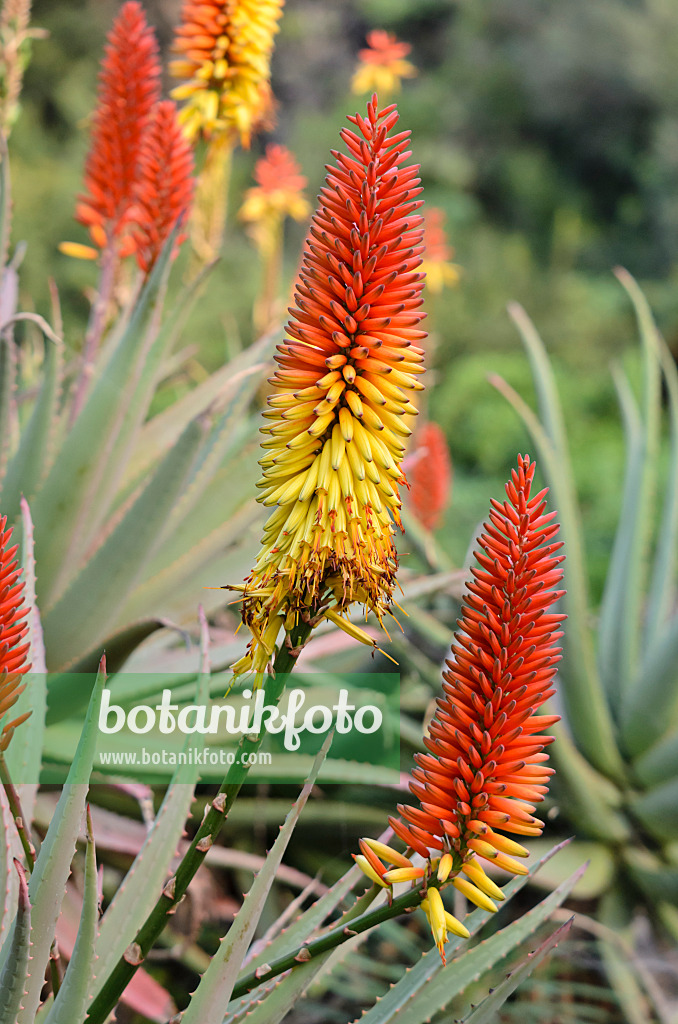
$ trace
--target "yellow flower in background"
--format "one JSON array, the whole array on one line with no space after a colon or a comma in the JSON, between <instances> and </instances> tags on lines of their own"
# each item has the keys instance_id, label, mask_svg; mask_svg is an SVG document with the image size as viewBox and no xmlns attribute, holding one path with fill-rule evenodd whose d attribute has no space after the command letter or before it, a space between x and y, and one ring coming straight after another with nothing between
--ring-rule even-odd
<instances>
[{"instance_id":1,"label":"yellow flower in background","mask_svg":"<svg viewBox=\"0 0 678 1024\"><path fill-rule=\"evenodd\" d=\"M426 250L422 268L426 274L426 289L432 293L438 294L446 287L453 287L458 284L460 277L460 267L450 261L454 254L454 249L449 244L444 227L445 215L443 211L436 207L429 207L426 212L424 220L424 237Z\"/></svg>"},{"instance_id":2,"label":"yellow flower in background","mask_svg":"<svg viewBox=\"0 0 678 1024\"><path fill-rule=\"evenodd\" d=\"M249 226L251 234L259 248L266 253L276 246L284 218L288 216L297 221L305 221L312 210L303 192L308 180L300 172L300 168L292 154L282 145L270 144L266 149L266 155L256 162L254 175L257 185L247 190L239 216L242 221Z\"/></svg>"},{"instance_id":3,"label":"yellow flower in background","mask_svg":"<svg viewBox=\"0 0 678 1024\"><path fill-rule=\"evenodd\" d=\"M171 92L174 99L186 101L179 115L187 137L192 141L202 138L206 140L221 136L238 138L247 147L254 131L271 123L273 99L270 87L270 62L284 0L185 0L173 47L178 58L170 63L170 72L175 78L187 80Z\"/></svg>"},{"instance_id":4,"label":"yellow flower in background","mask_svg":"<svg viewBox=\"0 0 678 1024\"><path fill-rule=\"evenodd\" d=\"M415 344L426 336L420 328L422 225L418 167L406 163L409 132L391 133L399 117L393 105L379 112L375 95L367 106L367 117L349 117L357 131L341 131L348 153L335 153L307 241L286 340L278 349L267 418L260 500L273 510L265 529L260 556L244 586L228 588L243 591L243 619L253 636L246 656L232 668L236 675L254 671L259 683L274 652L280 629L293 630L300 620L312 623L324 616L354 637L375 647L373 640L345 616L353 602L373 611L381 622L392 601L398 562L393 540L400 518L399 486L406 483L401 466L408 430L403 415L416 411L408 395L422 388L423 352Z\"/></svg>"},{"instance_id":5,"label":"yellow flower in background","mask_svg":"<svg viewBox=\"0 0 678 1024\"><path fill-rule=\"evenodd\" d=\"M405 59L411 50L411 45L397 40L396 36L383 30L372 30L366 37L368 47L359 51L359 63L352 78L352 91L359 96L375 91L384 95L390 95L399 91L402 78L414 78L418 72L413 64Z\"/></svg>"}]
</instances>

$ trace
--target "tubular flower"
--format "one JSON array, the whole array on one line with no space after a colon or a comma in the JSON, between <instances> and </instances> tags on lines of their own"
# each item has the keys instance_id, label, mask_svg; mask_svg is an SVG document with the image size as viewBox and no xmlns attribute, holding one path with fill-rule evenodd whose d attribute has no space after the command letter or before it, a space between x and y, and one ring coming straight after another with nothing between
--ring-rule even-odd
<instances>
[{"instance_id":1,"label":"tubular flower","mask_svg":"<svg viewBox=\"0 0 678 1024\"><path fill-rule=\"evenodd\" d=\"M402 78L413 78L418 74L415 66L405 59L412 49L410 44L398 41L395 35L382 30L372 30L366 37L368 47L359 51L359 63L352 78L352 91L356 94L360 95L376 91L388 95L399 91Z\"/></svg>"},{"instance_id":2,"label":"tubular flower","mask_svg":"<svg viewBox=\"0 0 678 1024\"><path fill-rule=\"evenodd\" d=\"M266 155L257 161L254 172L257 185L247 190L239 215L241 220L252 225L256 240L264 249L269 235L274 235L276 228L287 215L298 221L304 221L310 213L310 207L303 193L307 180L300 172L299 166L291 153L283 145L269 144L266 149Z\"/></svg>"},{"instance_id":3,"label":"tubular flower","mask_svg":"<svg viewBox=\"0 0 678 1024\"><path fill-rule=\"evenodd\" d=\"M423 425L417 432L416 441L411 468L408 472L410 484L410 504L418 520L427 530L432 531L439 525L442 514L448 503L452 484L452 467L446 438L438 424L430 422Z\"/></svg>"},{"instance_id":4,"label":"tubular flower","mask_svg":"<svg viewBox=\"0 0 678 1024\"><path fill-rule=\"evenodd\" d=\"M459 265L449 262L454 255L454 249L450 246L444 229L445 215L441 209L433 207L428 209L425 218L425 234L426 254L423 266L426 276L426 286L429 291L436 294L440 293L446 287L453 287L458 283L460 275Z\"/></svg>"},{"instance_id":5,"label":"tubular flower","mask_svg":"<svg viewBox=\"0 0 678 1024\"><path fill-rule=\"evenodd\" d=\"M306 622L324 614L358 639L373 644L366 634L342 615L356 601L381 619L391 603L397 567L393 523L400 525L398 487L406 482L400 464L409 430L403 423L403 414L414 411L407 392L423 387L416 376L423 371L423 352L413 344L426 336L420 328L422 276L417 270L422 254L418 167L406 164L408 131L390 135L398 119L394 105L378 112L376 95L367 106L367 117L350 117L358 132L341 131L348 153L335 152L306 244L285 343L279 346L265 432L261 502L275 508L265 528L262 551L243 588L243 618L254 636L248 654L233 670L263 673L283 622L289 631L301 616Z\"/></svg>"},{"instance_id":6,"label":"tubular flower","mask_svg":"<svg viewBox=\"0 0 678 1024\"><path fill-rule=\"evenodd\" d=\"M497 885L486 875L482 860L513 874L527 874L527 868L513 858L527 856L528 850L502 833L538 836L544 824L534 816L536 806L544 797L552 770L546 766L544 748L553 738L536 734L558 721L558 716L534 714L554 692L551 686L560 656L560 625L565 616L549 612L551 606L565 591L554 589L562 579L555 513L546 513L545 490L530 496L536 464L521 456L506 488L507 501L493 501L489 519L479 540L478 563L464 601L460 626L444 676L443 691L424 742L429 752L414 756L417 764L410 787L420 807L399 805L400 819L388 819L394 833L438 871L438 884L450 883L469 900L489 911L497 910L494 901L504 897ZM442 917L429 900L428 914L435 940L441 951Z\"/></svg>"},{"instance_id":7,"label":"tubular flower","mask_svg":"<svg viewBox=\"0 0 678 1024\"><path fill-rule=\"evenodd\" d=\"M132 198L138 174L141 142L152 110L158 99L160 69L155 35L147 23L141 5L135 0L129 0L122 7L111 29L100 73L97 106L94 114L89 153L85 169L85 192L76 208L76 219L88 227L93 243L101 249L115 241L120 255L129 255L134 249L134 242L129 230Z\"/></svg>"},{"instance_id":8,"label":"tubular flower","mask_svg":"<svg viewBox=\"0 0 678 1024\"><path fill-rule=\"evenodd\" d=\"M164 244L180 217L185 219L192 203L194 187L193 171L194 167L192 151L179 126L175 104L170 99L159 103L142 142L139 160L139 172L134 194L136 204L135 223L136 258L141 269L146 273L151 270ZM185 234L176 239L179 246L184 239Z\"/></svg>"},{"instance_id":9,"label":"tubular flower","mask_svg":"<svg viewBox=\"0 0 678 1024\"><path fill-rule=\"evenodd\" d=\"M21 684L22 677L30 668L27 659L30 644L22 642L28 635L27 609L22 609L24 585L16 559L18 545L10 546L12 530L6 528L7 519L4 515L0 520L0 725L25 688L25 684ZM0 754L6 750L16 727L29 717L30 711L2 725L0 729Z\"/></svg>"},{"instance_id":10,"label":"tubular flower","mask_svg":"<svg viewBox=\"0 0 678 1024\"><path fill-rule=\"evenodd\" d=\"M180 25L177 29L173 50L179 57L170 64L170 72L175 78L187 80L172 92L174 99L186 101L179 117L189 141L235 135L248 147L253 131L269 122L274 104L270 88L270 62L284 0L184 0Z\"/></svg>"}]
</instances>

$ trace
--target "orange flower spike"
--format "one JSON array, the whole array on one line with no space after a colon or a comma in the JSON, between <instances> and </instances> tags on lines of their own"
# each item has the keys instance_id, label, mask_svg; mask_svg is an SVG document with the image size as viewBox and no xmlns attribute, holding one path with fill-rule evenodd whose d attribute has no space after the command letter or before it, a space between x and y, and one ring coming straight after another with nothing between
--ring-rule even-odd
<instances>
[{"instance_id":1,"label":"orange flower spike","mask_svg":"<svg viewBox=\"0 0 678 1024\"><path fill-rule=\"evenodd\" d=\"M136 258L141 269L146 273L150 272L165 242L180 218L186 219L191 206L194 190L194 164L192 151L178 124L176 107L172 101L166 100L158 104L142 143L139 161L139 174L134 193L136 202L135 221ZM186 236L182 234L177 239L177 248Z\"/></svg>"},{"instance_id":2,"label":"orange flower spike","mask_svg":"<svg viewBox=\"0 0 678 1024\"><path fill-rule=\"evenodd\" d=\"M543 824L532 815L536 804L544 798L549 769L543 769L543 749L553 738L532 735L557 721L559 716L537 716L534 711L554 693L551 686L560 657L559 628L564 616L547 610L565 592L555 589L562 578L555 513L546 513L545 490L531 497L535 465L522 455L506 489L507 501L492 501L489 523L485 524L476 556L481 568L473 569L462 611L461 628L456 636L438 704L424 743L430 753L417 756L411 791L420 800L421 808L399 807L406 822L399 833L406 842L410 831L433 851L443 845L463 861L473 853L514 873L524 869L506 853L525 854L523 848L492 830L539 835Z\"/></svg>"},{"instance_id":3,"label":"orange flower spike","mask_svg":"<svg viewBox=\"0 0 678 1024\"><path fill-rule=\"evenodd\" d=\"M397 40L396 36L383 30L376 29L366 34L367 47L359 51L359 63L352 78L352 91L356 94L360 95L376 91L388 95L398 92L402 79L415 77L417 73L415 66L406 59L411 50L411 45Z\"/></svg>"},{"instance_id":4,"label":"orange flower spike","mask_svg":"<svg viewBox=\"0 0 678 1024\"><path fill-rule=\"evenodd\" d=\"M157 44L153 31L147 24L143 9L137 0L129 0L121 8L110 32L100 73L97 104L93 118L90 147L85 169L85 192L76 208L76 219L88 227L93 242L100 250L115 241L120 256L133 252L134 243L129 232L130 209L137 176L141 142L152 110L159 97L160 69Z\"/></svg>"},{"instance_id":5,"label":"orange flower spike","mask_svg":"<svg viewBox=\"0 0 678 1024\"><path fill-rule=\"evenodd\" d=\"M21 577L21 568L17 566L16 556L18 545L10 546L12 530L6 528L7 520L4 515L0 520L0 722L16 702L25 687L21 682L23 675L29 671L31 666L27 662L29 644L25 642L28 632L27 617L28 609L23 607L24 599L24 583ZM5 724L0 730L0 753L6 750L16 727L29 716L28 712Z\"/></svg>"},{"instance_id":6,"label":"orange flower spike","mask_svg":"<svg viewBox=\"0 0 678 1024\"><path fill-rule=\"evenodd\" d=\"M427 530L434 531L440 524L442 514L449 501L452 484L452 466L447 443L444 433L438 424L430 422L425 424L417 431L415 447L408 472L410 487L409 501L416 517Z\"/></svg>"},{"instance_id":7,"label":"orange flower spike","mask_svg":"<svg viewBox=\"0 0 678 1024\"><path fill-rule=\"evenodd\" d=\"M280 615L288 622L325 614L357 639L374 642L344 615L352 604L361 603L381 620L391 603L397 568L393 524L401 525L399 487L405 483L401 465L408 429L403 423L404 414L413 410L407 394L420 389L423 353L415 344L427 335L420 329L422 276L418 271L422 252L418 167L406 164L408 132L392 133L398 119L394 105L378 111L376 95L367 106L367 117L349 117L356 130L341 132L347 152L335 152L306 243L286 340L278 349L266 425L260 501L274 510L265 528L262 551L246 584L244 588L243 617L253 636L248 655L233 669L237 673L254 670L260 680L269 661L268 626Z\"/></svg>"},{"instance_id":8,"label":"orange flower spike","mask_svg":"<svg viewBox=\"0 0 678 1024\"><path fill-rule=\"evenodd\" d=\"M188 140L236 137L247 147L254 131L270 123L273 107L273 99L270 88L270 62L284 0L185 0L173 47L178 58L169 65L174 78L187 80L172 92L174 99L186 101L179 116Z\"/></svg>"}]
</instances>

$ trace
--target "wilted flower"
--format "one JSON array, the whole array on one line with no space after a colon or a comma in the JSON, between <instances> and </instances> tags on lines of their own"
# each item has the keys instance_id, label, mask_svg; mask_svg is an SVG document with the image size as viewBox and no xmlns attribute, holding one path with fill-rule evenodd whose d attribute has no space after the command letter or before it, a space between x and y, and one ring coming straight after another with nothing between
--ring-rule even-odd
<instances>
[{"instance_id":1,"label":"wilted flower","mask_svg":"<svg viewBox=\"0 0 678 1024\"><path fill-rule=\"evenodd\" d=\"M552 684L560 654L560 625L565 616L547 611L564 592L555 588L562 578L555 512L546 513L545 490L530 496L536 464L521 456L506 488L507 501L492 501L489 523L485 523L476 557L481 568L473 569L462 611L461 628L455 638L438 705L424 741L428 752L414 756L417 764L410 787L420 807L399 805L400 819L388 819L394 833L436 870L439 886L448 881L468 899L487 910L497 910L493 900L504 898L498 886L485 874L481 859L512 874L527 874L527 869L513 858L527 856L527 850L501 832L538 837L544 824L534 816L537 803L543 800L552 770L546 766L544 748L553 738L537 734L557 721L559 716L534 714L553 693ZM424 908L442 956L447 931L458 933L431 887ZM378 865L370 864L372 871L379 874Z\"/></svg>"},{"instance_id":2,"label":"wilted flower","mask_svg":"<svg viewBox=\"0 0 678 1024\"><path fill-rule=\"evenodd\" d=\"M266 155L256 162L254 174L257 185L247 190L239 215L241 220L250 226L254 238L260 248L266 252L274 245L280 227L287 216L299 221L304 221L310 213L310 207L304 195L307 179L300 172L300 168L290 151L281 145L271 144L266 147Z\"/></svg>"},{"instance_id":3,"label":"wilted flower","mask_svg":"<svg viewBox=\"0 0 678 1024\"><path fill-rule=\"evenodd\" d=\"M408 471L410 486L409 502L416 517L427 530L432 531L439 525L442 514L448 503L452 484L452 466L445 434L437 423L429 422L422 425L417 432L411 467Z\"/></svg>"},{"instance_id":4,"label":"wilted flower","mask_svg":"<svg viewBox=\"0 0 678 1024\"><path fill-rule=\"evenodd\" d=\"M426 274L426 288L433 293L439 293L447 286L452 287L458 283L460 275L459 266L450 262L454 254L454 249L449 245L444 228L445 214L440 208L432 207L427 209L424 226L424 233L426 250L423 268Z\"/></svg>"},{"instance_id":5,"label":"wilted flower","mask_svg":"<svg viewBox=\"0 0 678 1024\"><path fill-rule=\"evenodd\" d=\"M173 48L180 58L171 63L170 72L175 78L188 80L171 93L175 99L186 101L180 114L185 133L191 141L201 137L207 140L220 136L236 136L247 146L254 131L271 118L273 103L270 87L270 62L284 0L185 0Z\"/></svg>"},{"instance_id":6,"label":"wilted flower","mask_svg":"<svg viewBox=\"0 0 678 1024\"><path fill-rule=\"evenodd\" d=\"M343 616L355 601L374 611L381 621L391 602L397 567L393 523L400 525L398 488L404 481L401 462L409 429L403 422L403 414L414 410L407 393L422 386L416 376L423 371L423 352L413 344L426 336L420 328L422 276L418 271L422 250L418 166L406 165L408 131L390 135L398 119L394 105L378 112L376 95L368 105L366 119L357 114L349 119L358 129L341 131L348 153L333 152L336 164L330 167L306 244L287 339L278 349L266 434L261 501L274 510L266 526L261 554L243 589L243 617L253 635L248 655L234 667L234 672L264 672L283 624L289 631L300 616L309 621L323 614L358 638L373 645L372 640Z\"/></svg>"},{"instance_id":7,"label":"wilted flower","mask_svg":"<svg viewBox=\"0 0 678 1024\"><path fill-rule=\"evenodd\" d=\"M168 100L159 103L142 141L139 159L138 179L134 188L135 209L134 213L136 253L137 262L142 270L148 274L158 257L164 244L180 217L186 218L192 202L194 187L193 171L194 167L192 151L179 126L175 104ZM186 236L182 235L176 240L179 245Z\"/></svg>"},{"instance_id":8,"label":"wilted flower","mask_svg":"<svg viewBox=\"0 0 678 1024\"><path fill-rule=\"evenodd\" d=\"M383 30L375 29L368 33L366 39L368 46L359 51L360 62L355 70L352 81L352 92L361 95L374 91L387 95L398 92L402 79L415 77L417 73L415 66L405 59L411 50L411 45L397 40L396 36Z\"/></svg>"},{"instance_id":9,"label":"wilted flower","mask_svg":"<svg viewBox=\"0 0 678 1024\"><path fill-rule=\"evenodd\" d=\"M31 668L27 661L29 644L24 642L28 633L27 616L29 611L24 607L24 585L16 558L18 544L10 547L12 530L6 529L7 519L4 515L0 520L0 724L26 687L21 678ZM27 712L6 723L0 729L0 753L6 750L16 727L29 717L31 712Z\"/></svg>"},{"instance_id":10,"label":"wilted flower","mask_svg":"<svg viewBox=\"0 0 678 1024\"><path fill-rule=\"evenodd\" d=\"M94 245L101 250L115 242L119 255L127 255L134 250L134 241L130 232L130 212L138 172L141 143L152 110L158 99L160 70L155 35L148 25L141 5L135 0L129 0L122 6L110 32L100 73L97 104L93 118L90 147L85 169L85 193L81 198L76 211L76 219L88 227ZM71 251L67 242L62 250Z\"/></svg>"}]
</instances>

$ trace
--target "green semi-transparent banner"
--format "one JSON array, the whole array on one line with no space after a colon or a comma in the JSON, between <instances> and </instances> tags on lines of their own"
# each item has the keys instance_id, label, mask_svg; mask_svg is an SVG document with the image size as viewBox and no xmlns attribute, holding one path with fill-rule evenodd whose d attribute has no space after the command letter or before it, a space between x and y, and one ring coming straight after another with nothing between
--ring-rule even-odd
<instances>
[{"instance_id":1,"label":"green semi-transparent banner","mask_svg":"<svg viewBox=\"0 0 678 1024\"><path fill-rule=\"evenodd\" d=\"M111 676L92 703L96 675L69 673L27 678L27 690L36 696L34 715L41 715L38 693L46 686L47 708L43 730L36 719L18 727L8 754L15 783L65 783L80 748L93 740L95 751L91 782L131 781L155 784L178 782L221 782L233 766L248 766L248 782L302 782L329 732L333 733L332 745L318 780L324 783L397 784L400 770L400 680L398 674L363 674L297 673L287 678L279 702L270 703L263 689L253 691L246 678L235 685L228 672L201 679L192 674L120 673ZM71 770L71 781L86 782L81 766L76 777Z\"/></svg>"}]
</instances>

